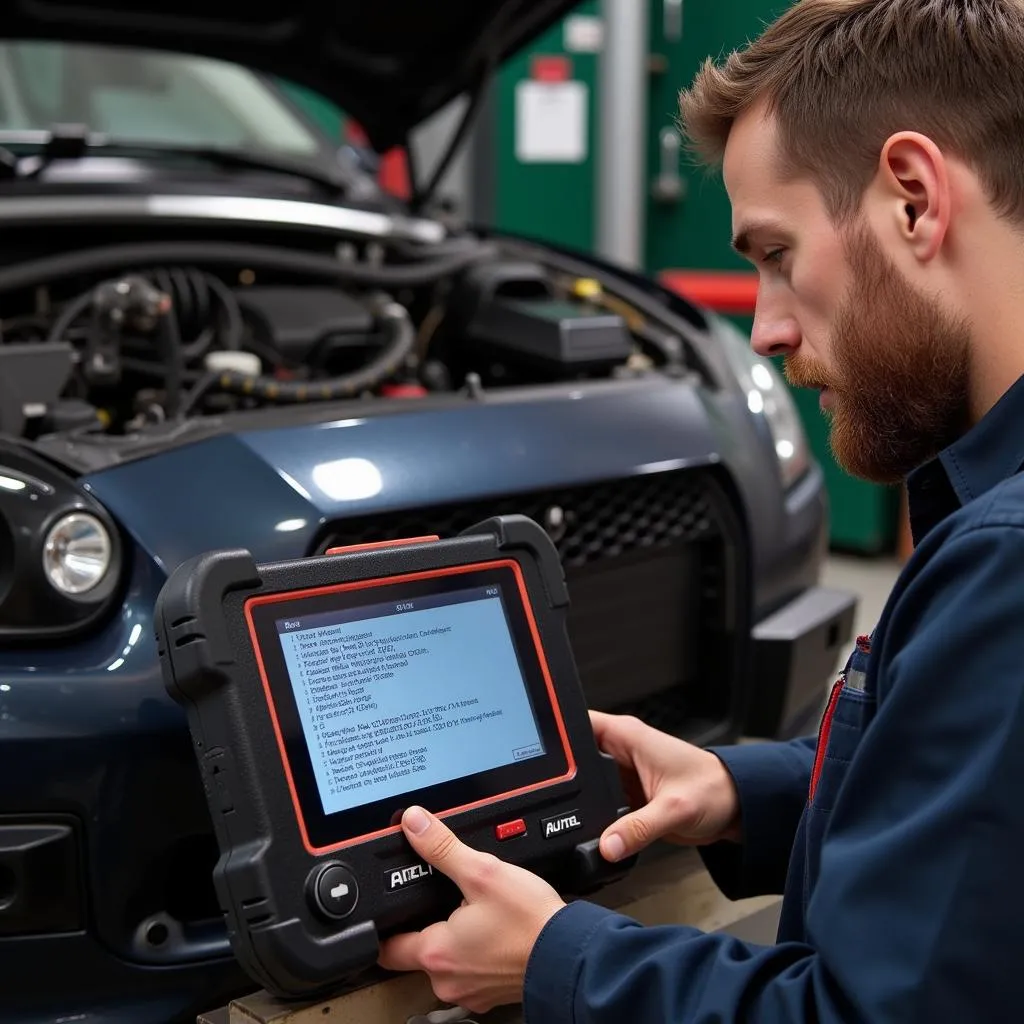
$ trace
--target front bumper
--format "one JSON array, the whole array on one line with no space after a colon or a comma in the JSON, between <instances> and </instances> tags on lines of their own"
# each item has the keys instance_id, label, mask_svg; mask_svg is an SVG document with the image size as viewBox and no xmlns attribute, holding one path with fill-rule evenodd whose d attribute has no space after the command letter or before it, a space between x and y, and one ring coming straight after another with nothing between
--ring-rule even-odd
<instances>
[{"instance_id":1,"label":"front bumper","mask_svg":"<svg viewBox=\"0 0 1024 1024\"><path fill-rule=\"evenodd\" d=\"M168 970L154 967L145 969L119 960L86 931L72 933L0 939L0 958L3 962L5 979L13 979L0 994L0 1024L49 1024L60 1020L99 1024L192 1024L200 1013L225 1004L254 987L232 960L217 960Z\"/></svg>"},{"instance_id":2,"label":"front bumper","mask_svg":"<svg viewBox=\"0 0 1024 1024\"><path fill-rule=\"evenodd\" d=\"M744 734L754 737L788 738L813 730L841 653L851 640L858 601L857 595L847 591L815 586L808 589L756 625L753 631L753 659L749 702L744 720Z\"/></svg>"}]
</instances>

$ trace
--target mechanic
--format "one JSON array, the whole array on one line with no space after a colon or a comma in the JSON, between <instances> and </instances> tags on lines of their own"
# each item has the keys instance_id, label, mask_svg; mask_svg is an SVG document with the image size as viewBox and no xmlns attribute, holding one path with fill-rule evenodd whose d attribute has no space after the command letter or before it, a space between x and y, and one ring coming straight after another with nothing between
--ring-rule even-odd
<instances>
[{"instance_id":1,"label":"mechanic","mask_svg":"<svg viewBox=\"0 0 1024 1024\"><path fill-rule=\"evenodd\" d=\"M414 848L461 887L466 901L447 922L394 939L382 952L385 967L428 972L438 997L477 1010L522 999L528 1024L698 1022L930 1024L1009 1020L1021 1013L1024 897L1024 392L1024 6L1020 0L801 0L741 52L705 67L681 100L682 122L701 157L721 163L732 207L735 245L761 272L752 345L763 355L783 355L791 382L821 390L836 458L849 472L871 481L907 481L915 545L872 636L860 639L832 695L818 737L708 751L696 749L631 720L594 714L595 734L643 792L634 812L607 830L601 850L612 859L666 837L697 845L716 883L732 898L784 892L778 944L760 946L683 926L649 928L583 900L566 906L542 881L460 844L440 821L411 808L402 822Z\"/></svg>"}]
</instances>

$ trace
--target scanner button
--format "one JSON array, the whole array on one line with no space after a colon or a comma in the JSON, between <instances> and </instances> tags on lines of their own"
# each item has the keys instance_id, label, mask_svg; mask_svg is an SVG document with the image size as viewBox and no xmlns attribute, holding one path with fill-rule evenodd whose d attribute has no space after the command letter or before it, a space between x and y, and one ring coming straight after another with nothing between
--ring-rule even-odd
<instances>
[{"instance_id":1,"label":"scanner button","mask_svg":"<svg viewBox=\"0 0 1024 1024\"><path fill-rule=\"evenodd\" d=\"M325 916L335 919L346 918L354 909L358 900L358 886L355 878L350 871L338 864L330 864L320 870L313 887L314 898L318 908Z\"/></svg>"},{"instance_id":2,"label":"scanner button","mask_svg":"<svg viewBox=\"0 0 1024 1024\"><path fill-rule=\"evenodd\" d=\"M513 821L502 824L496 826L495 831L496 837L500 842L523 834L528 830L524 819L518 819Z\"/></svg>"}]
</instances>

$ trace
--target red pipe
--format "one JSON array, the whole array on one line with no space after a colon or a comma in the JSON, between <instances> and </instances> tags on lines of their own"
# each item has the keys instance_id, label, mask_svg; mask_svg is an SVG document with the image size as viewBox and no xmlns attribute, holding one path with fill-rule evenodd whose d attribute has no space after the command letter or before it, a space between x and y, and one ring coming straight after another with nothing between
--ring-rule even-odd
<instances>
[{"instance_id":1,"label":"red pipe","mask_svg":"<svg viewBox=\"0 0 1024 1024\"><path fill-rule=\"evenodd\" d=\"M719 313L730 315L753 316L756 307L759 279L757 273L687 270L674 269L661 271L658 275L659 283L682 297Z\"/></svg>"}]
</instances>

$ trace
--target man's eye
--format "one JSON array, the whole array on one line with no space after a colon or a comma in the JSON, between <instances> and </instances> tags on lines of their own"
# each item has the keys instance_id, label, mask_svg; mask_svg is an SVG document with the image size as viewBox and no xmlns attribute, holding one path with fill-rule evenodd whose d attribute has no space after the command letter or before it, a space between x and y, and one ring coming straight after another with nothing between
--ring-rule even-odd
<instances>
[{"instance_id":1,"label":"man's eye","mask_svg":"<svg viewBox=\"0 0 1024 1024\"><path fill-rule=\"evenodd\" d=\"M767 252L764 257L763 262L769 264L779 264L786 249L780 247L774 250Z\"/></svg>"}]
</instances>

